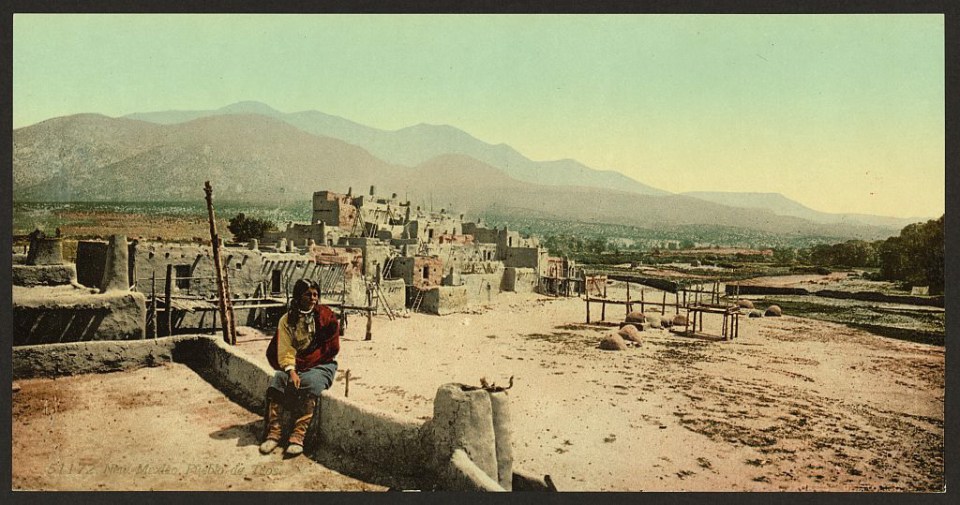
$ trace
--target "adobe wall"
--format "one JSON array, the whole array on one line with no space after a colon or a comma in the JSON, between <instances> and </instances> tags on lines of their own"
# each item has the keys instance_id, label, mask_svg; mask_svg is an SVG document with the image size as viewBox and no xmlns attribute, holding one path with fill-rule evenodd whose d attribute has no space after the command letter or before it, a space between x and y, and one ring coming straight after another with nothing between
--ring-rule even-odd
<instances>
[{"instance_id":1,"label":"adobe wall","mask_svg":"<svg viewBox=\"0 0 960 505\"><path fill-rule=\"evenodd\" d=\"M135 292L113 291L101 294L92 294L87 291L58 288L54 291L41 288L18 288L14 291L12 340L14 345L19 345L98 340L118 340L141 339L145 338L146 308L144 295Z\"/></svg>"},{"instance_id":2,"label":"adobe wall","mask_svg":"<svg viewBox=\"0 0 960 505\"><path fill-rule=\"evenodd\" d=\"M313 210L311 222L314 223L323 222L330 226L340 227L343 230L351 230L358 215L356 207L352 204L352 196L335 193L328 191L314 192L313 199Z\"/></svg>"},{"instance_id":3,"label":"adobe wall","mask_svg":"<svg viewBox=\"0 0 960 505\"><path fill-rule=\"evenodd\" d=\"M462 223L458 220L451 216L437 214L433 216L429 216L421 214L411 218L411 220L407 225L407 232L410 238L416 238L424 241L428 241L437 239L443 235L463 235L463 230Z\"/></svg>"},{"instance_id":4,"label":"adobe wall","mask_svg":"<svg viewBox=\"0 0 960 505\"><path fill-rule=\"evenodd\" d=\"M503 262L506 267L533 268L539 271L541 256L541 249L534 247L508 247L505 251L505 256Z\"/></svg>"},{"instance_id":5,"label":"adobe wall","mask_svg":"<svg viewBox=\"0 0 960 505\"><path fill-rule=\"evenodd\" d=\"M44 286L69 285L77 276L76 267L72 264L48 265L29 265L13 264L12 271L11 281L13 285L20 286Z\"/></svg>"},{"instance_id":6,"label":"adobe wall","mask_svg":"<svg viewBox=\"0 0 960 505\"><path fill-rule=\"evenodd\" d=\"M420 307L420 310L427 313L439 315L446 315L461 312L473 305L471 302L470 291L466 286L438 286L425 291L423 297Z\"/></svg>"},{"instance_id":7,"label":"adobe wall","mask_svg":"<svg viewBox=\"0 0 960 505\"><path fill-rule=\"evenodd\" d=\"M497 296L501 290L503 275L504 271L502 267L494 273L484 274L464 274L460 275L461 284L468 289L468 304L473 305L491 302L493 298Z\"/></svg>"},{"instance_id":8,"label":"adobe wall","mask_svg":"<svg viewBox=\"0 0 960 505\"><path fill-rule=\"evenodd\" d=\"M183 266L189 269L190 275L189 286L179 288L174 280L172 290L176 294L204 295L217 293L216 277L211 246L206 245L153 242L139 242L134 249L134 277L130 283L135 283L138 291L146 293L151 292L151 277L155 275L157 292L163 292L165 282L167 265L174 265L173 275L176 276L176 266ZM264 268L263 255L260 251L230 247L221 249L221 257L227 273L229 285L233 295L238 297L253 296L262 280Z\"/></svg>"},{"instance_id":9,"label":"adobe wall","mask_svg":"<svg viewBox=\"0 0 960 505\"><path fill-rule=\"evenodd\" d=\"M421 289L427 289L432 287L441 285L444 272L442 260L438 257L426 256L416 256L412 257L399 257L394 260L391 271L393 277L403 279L408 286L412 286ZM428 267L427 277L423 276L425 266Z\"/></svg>"},{"instance_id":10,"label":"adobe wall","mask_svg":"<svg viewBox=\"0 0 960 505\"><path fill-rule=\"evenodd\" d=\"M426 246L426 254L442 258L446 273L449 273L449 268L453 266L463 273L488 273L497 269L501 264L497 257L497 244L468 243L464 244L452 243L431 243Z\"/></svg>"},{"instance_id":11,"label":"adobe wall","mask_svg":"<svg viewBox=\"0 0 960 505\"><path fill-rule=\"evenodd\" d=\"M462 228L464 234L473 235L476 243L497 244L500 236L498 229L489 229L475 223L463 223Z\"/></svg>"},{"instance_id":12,"label":"adobe wall","mask_svg":"<svg viewBox=\"0 0 960 505\"><path fill-rule=\"evenodd\" d=\"M392 311L403 311L405 307L406 293L406 283L401 279L382 279L380 285L381 295Z\"/></svg>"},{"instance_id":13,"label":"adobe wall","mask_svg":"<svg viewBox=\"0 0 960 505\"><path fill-rule=\"evenodd\" d=\"M501 286L502 291L522 293L532 293L536 292L538 286L539 280L536 270L529 268L506 267L504 270L503 279Z\"/></svg>"},{"instance_id":14,"label":"adobe wall","mask_svg":"<svg viewBox=\"0 0 960 505\"><path fill-rule=\"evenodd\" d=\"M341 240L351 247L356 248L362 251L362 265L361 270L362 274L372 279L376 274L378 267L382 270L391 255L391 247L388 243L384 242L379 239L356 237L346 237Z\"/></svg>"},{"instance_id":15,"label":"adobe wall","mask_svg":"<svg viewBox=\"0 0 960 505\"><path fill-rule=\"evenodd\" d=\"M318 244L324 244L331 245L336 242L339 238L338 228L328 227L323 223L291 223L287 223L285 230L273 231L266 231L260 241L266 244L269 243L277 243L282 239L293 242L297 247L302 248L308 247L311 240Z\"/></svg>"}]
</instances>

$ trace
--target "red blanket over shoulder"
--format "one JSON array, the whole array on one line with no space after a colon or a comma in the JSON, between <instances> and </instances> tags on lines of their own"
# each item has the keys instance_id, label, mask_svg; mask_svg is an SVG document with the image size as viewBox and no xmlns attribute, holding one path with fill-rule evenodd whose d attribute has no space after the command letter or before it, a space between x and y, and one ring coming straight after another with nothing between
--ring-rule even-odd
<instances>
[{"instance_id":1,"label":"red blanket over shoulder","mask_svg":"<svg viewBox=\"0 0 960 505\"><path fill-rule=\"evenodd\" d=\"M296 352L296 371L303 371L314 367L318 365L332 362L338 353L340 345L340 332L338 319L335 314L329 307L317 304L314 309L315 325L316 329L312 340L305 350ZM278 355L278 347L279 329L267 346L266 355L271 366L276 370L282 370L279 364Z\"/></svg>"}]
</instances>

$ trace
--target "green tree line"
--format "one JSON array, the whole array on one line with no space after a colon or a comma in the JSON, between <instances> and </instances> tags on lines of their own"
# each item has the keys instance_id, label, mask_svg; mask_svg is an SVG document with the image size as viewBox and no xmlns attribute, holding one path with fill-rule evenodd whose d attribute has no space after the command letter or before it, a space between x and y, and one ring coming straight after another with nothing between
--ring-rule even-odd
<instances>
[{"instance_id":1,"label":"green tree line","mask_svg":"<svg viewBox=\"0 0 960 505\"><path fill-rule=\"evenodd\" d=\"M933 292L942 292L944 284L944 216L938 219L909 225L903 228L899 235L876 241L851 240L835 244L822 244L807 248L797 249L783 248L774 250L774 261L780 263L795 263L829 267L879 268L878 279L905 283L911 285L928 285Z\"/></svg>"}]
</instances>

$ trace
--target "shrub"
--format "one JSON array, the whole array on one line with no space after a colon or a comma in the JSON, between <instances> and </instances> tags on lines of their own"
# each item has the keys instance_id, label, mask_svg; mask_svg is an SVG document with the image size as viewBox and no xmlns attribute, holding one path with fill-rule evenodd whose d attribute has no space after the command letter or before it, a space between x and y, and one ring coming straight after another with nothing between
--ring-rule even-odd
<instances>
[{"instance_id":1,"label":"shrub","mask_svg":"<svg viewBox=\"0 0 960 505\"><path fill-rule=\"evenodd\" d=\"M274 228L273 223L268 220L245 216L243 213L239 213L229 221L228 229L233 234L236 241L245 242L254 239L258 239L262 238L265 232Z\"/></svg>"}]
</instances>

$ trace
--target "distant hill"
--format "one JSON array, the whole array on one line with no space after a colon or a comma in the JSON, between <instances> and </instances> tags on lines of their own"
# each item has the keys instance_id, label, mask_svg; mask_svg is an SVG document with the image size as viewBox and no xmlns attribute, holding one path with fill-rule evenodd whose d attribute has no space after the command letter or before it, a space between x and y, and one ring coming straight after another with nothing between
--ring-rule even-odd
<instances>
[{"instance_id":1,"label":"distant hill","mask_svg":"<svg viewBox=\"0 0 960 505\"><path fill-rule=\"evenodd\" d=\"M257 102L240 102L216 110L200 111L171 111L136 113L125 117L162 124L173 124L210 116L238 114L258 114L279 119L310 133L338 139L362 147L378 158L397 165L413 166L445 154L463 154L498 168L517 180L546 185L590 186L653 195L665 195L670 193L646 185L617 172L596 170L574 160L562 160L541 162L530 160L506 144L487 144L452 126L421 124L394 131L382 130L362 125L343 118L316 111L282 113L265 104Z\"/></svg>"},{"instance_id":2,"label":"distant hill","mask_svg":"<svg viewBox=\"0 0 960 505\"><path fill-rule=\"evenodd\" d=\"M508 210L526 215L584 222L625 224L654 229L664 229L684 225L702 225L731 227L762 231L785 236L819 236L845 238L879 239L895 234L895 230L881 227L845 224L821 224L790 216L779 216L768 210L738 208L713 203L681 195L655 196L597 188L544 186L513 180L494 167L463 155L445 155L419 165L407 174L398 174L392 185L400 195L408 195L412 201L432 202L435 210L453 205L455 209L475 215L492 210ZM432 181L429 186L421 183L428 179Z\"/></svg>"},{"instance_id":3,"label":"distant hill","mask_svg":"<svg viewBox=\"0 0 960 505\"><path fill-rule=\"evenodd\" d=\"M310 134L285 122L261 115L226 114L199 118L185 123L155 124L131 119L84 115L57 118L14 131L14 200L19 201L203 201L202 181L212 180L218 201L285 204L307 201L316 190L365 192L373 184L383 193L395 193L417 204L478 215L494 209L574 221L623 224L659 229L682 225L721 226L789 235L876 239L894 235L897 229L846 224L822 224L791 216L779 216L768 210L736 208L682 195L642 195L633 192L582 186L551 186L517 180L499 168L462 154L444 154L410 167L384 162L361 148L337 139Z\"/></svg>"},{"instance_id":4,"label":"distant hill","mask_svg":"<svg viewBox=\"0 0 960 505\"><path fill-rule=\"evenodd\" d=\"M684 192L683 195L725 205L747 208L766 209L778 215L798 217L822 224L844 224L878 226L888 228L899 229L910 224L927 220L932 218L900 218L851 213L828 213L814 210L779 193L739 192Z\"/></svg>"},{"instance_id":5,"label":"distant hill","mask_svg":"<svg viewBox=\"0 0 960 505\"><path fill-rule=\"evenodd\" d=\"M191 200L203 197L203 181L211 180L220 199L285 203L308 198L318 188L373 184L383 174L395 169L362 149L339 140L311 135L278 120L256 115L221 116L197 119L184 124L158 125L129 119L82 115L55 119L14 131L14 197L20 200L49 201L150 201Z\"/></svg>"}]
</instances>

